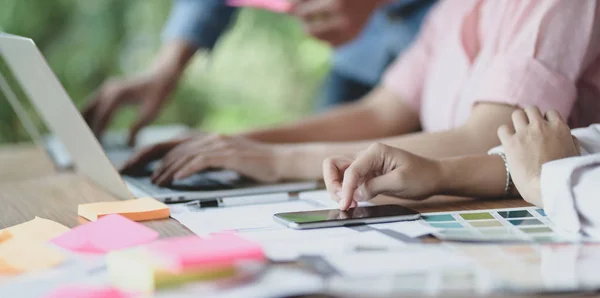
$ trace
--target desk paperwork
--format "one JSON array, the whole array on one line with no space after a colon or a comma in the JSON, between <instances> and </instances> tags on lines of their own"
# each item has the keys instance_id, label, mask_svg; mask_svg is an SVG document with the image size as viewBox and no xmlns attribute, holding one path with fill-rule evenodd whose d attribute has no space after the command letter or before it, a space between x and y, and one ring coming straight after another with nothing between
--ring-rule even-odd
<instances>
[{"instance_id":1,"label":"desk paperwork","mask_svg":"<svg viewBox=\"0 0 600 298\"><path fill-rule=\"evenodd\" d=\"M152 198L142 198L122 201L104 202L85 204L78 205L78 215L83 217L91 221L94 221L103 216L111 214L118 214L131 220L136 221L143 221L169 218L170 214L170 210L167 205Z\"/></svg>"},{"instance_id":2,"label":"desk paperwork","mask_svg":"<svg viewBox=\"0 0 600 298\"><path fill-rule=\"evenodd\" d=\"M172 217L184 225L193 232L198 235L205 235L216 232L227 231L234 231L276 228L281 227L271 219L274 213L301 211L322 209L318 204L306 201L298 200L292 201L268 204L229 207L221 208L211 208L201 209L196 212L173 213Z\"/></svg>"},{"instance_id":3,"label":"desk paperwork","mask_svg":"<svg viewBox=\"0 0 600 298\"><path fill-rule=\"evenodd\" d=\"M282 202L218 208L202 208L195 211L179 209L179 212L173 212L172 217L177 220L197 235L205 235L216 232L227 231L234 231L244 238L255 241L263 245L266 255L273 261L288 261L304 255L325 255L343 252L358 251L362 249L377 249L401 246L408 240L438 231L419 222L402 222L371 225L360 228L330 228L301 231L290 229L276 223L272 217L276 213L325 209L337 207L325 191L302 193L299 199Z\"/></svg>"},{"instance_id":4,"label":"desk paperwork","mask_svg":"<svg viewBox=\"0 0 600 298\"><path fill-rule=\"evenodd\" d=\"M52 240L52 243L74 252L96 254L103 254L113 250L116 250L147 243L157 239L159 235L156 231L150 229L138 223L134 222L119 215L108 215L94 222L91 222L74 228L70 231Z\"/></svg>"},{"instance_id":5,"label":"desk paperwork","mask_svg":"<svg viewBox=\"0 0 600 298\"><path fill-rule=\"evenodd\" d=\"M46 242L70 230L69 228L56 222L38 217L35 217L33 220L1 230L0 231L0 243L2 239L26 237L40 242Z\"/></svg>"}]
</instances>

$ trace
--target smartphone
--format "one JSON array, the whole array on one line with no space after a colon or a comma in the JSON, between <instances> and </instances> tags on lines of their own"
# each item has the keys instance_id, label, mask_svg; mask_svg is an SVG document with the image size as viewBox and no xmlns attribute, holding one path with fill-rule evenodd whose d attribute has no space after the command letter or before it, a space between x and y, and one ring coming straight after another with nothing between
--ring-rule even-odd
<instances>
[{"instance_id":1,"label":"smartphone","mask_svg":"<svg viewBox=\"0 0 600 298\"><path fill-rule=\"evenodd\" d=\"M346 226L353 225L379 223L387 222L416 220L420 218L420 214L412 209L398 205L376 205L378 206L359 207L350 209L346 211L342 211L338 209L299 212L283 213L274 214L273 217L275 221L294 229L307 229Z\"/></svg>"}]
</instances>

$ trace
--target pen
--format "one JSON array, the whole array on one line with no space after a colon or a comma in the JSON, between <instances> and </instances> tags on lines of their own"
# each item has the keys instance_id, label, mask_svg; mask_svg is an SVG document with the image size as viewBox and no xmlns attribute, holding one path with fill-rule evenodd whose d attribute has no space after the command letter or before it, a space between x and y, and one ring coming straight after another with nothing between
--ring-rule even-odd
<instances>
[{"instance_id":1,"label":"pen","mask_svg":"<svg viewBox=\"0 0 600 298\"><path fill-rule=\"evenodd\" d=\"M210 208L227 207L242 206L260 204L265 204L283 202L291 201L292 199L288 194L277 193L275 194L270 194L250 196L231 197L227 198L221 198L209 200L198 200L186 203L187 207L195 209Z\"/></svg>"}]
</instances>

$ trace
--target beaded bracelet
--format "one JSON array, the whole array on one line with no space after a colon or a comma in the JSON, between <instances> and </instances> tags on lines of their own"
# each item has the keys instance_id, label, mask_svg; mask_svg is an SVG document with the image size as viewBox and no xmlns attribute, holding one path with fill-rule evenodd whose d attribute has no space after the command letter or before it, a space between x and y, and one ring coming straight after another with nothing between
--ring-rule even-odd
<instances>
[{"instance_id":1,"label":"beaded bracelet","mask_svg":"<svg viewBox=\"0 0 600 298\"><path fill-rule=\"evenodd\" d=\"M506 174L506 180L504 193L504 197L509 197L511 194L512 190L512 186L513 184L509 166L506 156L503 152L492 152L494 153L490 153L490 155L496 155L500 156L503 160L505 166Z\"/></svg>"}]
</instances>

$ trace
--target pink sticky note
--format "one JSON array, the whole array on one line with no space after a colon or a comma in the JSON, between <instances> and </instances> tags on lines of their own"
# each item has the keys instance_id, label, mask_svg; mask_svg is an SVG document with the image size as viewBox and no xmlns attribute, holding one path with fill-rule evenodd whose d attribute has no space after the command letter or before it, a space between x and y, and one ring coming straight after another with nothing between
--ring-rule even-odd
<instances>
[{"instance_id":1,"label":"pink sticky note","mask_svg":"<svg viewBox=\"0 0 600 298\"><path fill-rule=\"evenodd\" d=\"M265 261L265 253L259 244L250 241L242 238L232 233L218 233L205 238L201 238L196 236L172 238L161 240L153 243L148 246L149 251L157 255L166 262L166 266L170 269L174 271L203 266L209 267L228 266L240 261Z\"/></svg>"},{"instance_id":2,"label":"pink sticky note","mask_svg":"<svg viewBox=\"0 0 600 298\"><path fill-rule=\"evenodd\" d=\"M63 298L67 297L80 298L128 298L139 297L139 295L122 291L116 288L104 287L100 287L77 285L71 285L62 287L54 291L44 298Z\"/></svg>"},{"instance_id":3,"label":"pink sticky note","mask_svg":"<svg viewBox=\"0 0 600 298\"><path fill-rule=\"evenodd\" d=\"M75 252L95 254L103 254L113 250L118 250L142 244L148 243L158 238L159 234L155 231L148 228L141 224L137 223L119 215L114 214L103 217L96 221L79 226L53 239L52 242L57 245L64 248Z\"/></svg>"},{"instance_id":4,"label":"pink sticky note","mask_svg":"<svg viewBox=\"0 0 600 298\"><path fill-rule=\"evenodd\" d=\"M285 13L289 12L292 8L291 2L284 0L227 0L227 5L231 6L240 7L251 7L258 8L280 13Z\"/></svg>"}]
</instances>

